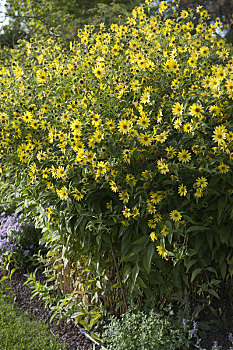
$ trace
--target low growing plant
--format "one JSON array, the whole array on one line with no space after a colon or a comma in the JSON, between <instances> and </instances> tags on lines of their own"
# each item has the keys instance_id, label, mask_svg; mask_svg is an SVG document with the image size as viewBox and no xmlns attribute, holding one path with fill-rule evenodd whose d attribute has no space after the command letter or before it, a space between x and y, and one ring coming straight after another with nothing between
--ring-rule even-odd
<instances>
[{"instance_id":1,"label":"low growing plant","mask_svg":"<svg viewBox=\"0 0 233 350\"><path fill-rule=\"evenodd\" d=\"M186 336L186 331L179 326L175 322L170 320L165 316L151 309L148 314L140 311L129 310L118 319L115 317L111 317L109 323L105 328L105 331L103 335L103 340L108 350L154 350L152 349L161 350L178 349L182 347L182 349L188 349L188 342Z\"/></svg>"}]
</instances>

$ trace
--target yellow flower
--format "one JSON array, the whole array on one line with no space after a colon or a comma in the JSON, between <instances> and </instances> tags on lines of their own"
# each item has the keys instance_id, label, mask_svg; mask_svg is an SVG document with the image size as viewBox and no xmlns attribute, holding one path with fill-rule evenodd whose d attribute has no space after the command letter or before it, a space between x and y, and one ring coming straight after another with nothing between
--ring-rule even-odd
<instances>
[{"instance_id":1,"label":"yellow flower","mask_svg":"<svg viewBox=\"0 0 233 350\"><path fill-rule=\"evenodd\" d=\"M75 193L73 195L76 200L81 201L79 200L83 199L84 195L76 188L75 189Z\"/></svg>"},{"instance_id":2,"label":"yellow flower","mask_svg":"<svg viewBox=\"0 0 233 350\"><path fill-rule=\"evenodd\" d=\"M147 225L148 223L148 227L153 228L157 227L156 226L156 224L153 219L149 219L151 220L148 220Z\"/></svg>"},{"instance_id":3,"label":"yellow flower","mask_svg":"<svg viewBox=\"0 0 233 350\"><path fill-rule=\"evenodd\" d=\"M56 190L58 195L59 196L61 200L67 200L68 198L68 192L66 187L64 185L61 189L61 190L56 189L58 190Z\"/></svg>"},{"instance_id":4,"label":"yellow flower","mask_svg":"<svg viewBox=\"0 0 233 350\"><path fill-rule=\"evenodd\" d=\"M29 111L26 111L23 116L23 120L26 122L30 123L33 118L33 114Z\"/></svg>"},{"instance_id":5,"label":"yellow flower","mask_svg":"<svg viewBox=\"0 0 233 350\"><path fill-rule=\"evenodd\" d=\"M205 46L204 46L200 48L199 53L200 55L205 57L208 56L209 52L209 48Z\"/></svg>"},{"instance_id":6,"label":"yellow flower","mask_svg":"<svg viewBox=\"0 0 233 350\"><path fill-rule=\"evenodd\" d=\"M179 129L182 124L182 122L180 118L176 119L173 123L175 129Z\"/></svg>"},{"instance_id":7,"label":"yellow flower","mask_svg":"<svg viewBox=\"0 0 233 350\"><path fill-rule=\"evenodd\" d=\"M163 257L162 258L166 259L167 258L167 254L168 252L165 248L161 246L157 246L157 248L156 248L159 255Z\"/></svg>"},{"instance_id":8,"label":"yellow flower","mask_svg":"<svg viewBox=\"0 0 233 350\"><path fill-rule=\"evenodd\" d=\"M188 12L186 10L182 10L181 14L181 18L186 19L184 18L188 17Z\"/></svg>"},{"instance_id":9,"label":"yellow flower","mask_svg":"<svg viewBox=\"0 0 233 350\"><path fill-rule=\"evenodd\" d=\"M185 123L183 127L184 132L190 133L192 131L192 127L191 123Z\"/></svg>"},{"instance_id":10,"label":"yellow flower","mask_svg":"<svg viewBox=\"0 0 233 350\"><path fill-rule=\"evenodd\" d=\"M131 174L127 174L126 177L126 183L128 184L132 184L134 187L136 185L137 181L133 175Z\"/></svg>"},{"instance_id":11,"label":"yellow flower","mask_svg":"<svg viewBox=\"0 0 233 350\"><path fill-rule=\"evenodd\" d=\"M171 219L176 222L176 221L180 221L182 216L181 215L179 211L175 210L173 210L170 214Z\"/></svg>"},{"instance_id":12,"label":"yellow flower","mask_svg":"<svg viewBox=\"0 0 233 350\"><path fill-rule=\"evenodd\" d=\"M178 191L179 195L182 196L186 196L187 192L187 190L186 185L185 187L182 183L180 186L179 184Z\"/></svg>"},{"instance_id":13,"label":"yellow flower","mask_svg":"<svg viewBox=\"0 0 233 350\"><path fill-rule=\"evenodd\" d=\"M129 208L125 207L123 211L122 212L125 217L128 218L132 215Z\"/></svg>"},{"instance_id":14,"label":"yellow flower","mask_svg":"<svg viewBox=\"0 0 233 350\"><path fill-rule=\"evenodd\" d=\"M180 152L178 152L178 160L183 163L189 162L191 158L191 154L186 150L185 149Z\"/></svg>"},{"instance_id":15,"label":"yellow flower","mask_svg":"<svg viewBox=\"0 0 233 350\"><path fill-rule=\"evenodd\" d=\"M176 150L171 146L164 149L167 151L167 157L171 159L174 158L175 154L176 154Z\"/></svg>"},{"instance_id":16,"label":"yellow flower","mask_svg":"<svg viewBox=\"0 0 233 350\"><path fill-rule=\"evenodd\" d=\"M56 174L57 178L63 178L67 175L66 174L65 170L63 166L59 166L57 170L56 169Z\"/></svg>"},{"instance_id":17,"label":"yellow flower","mask_svg":"<svg viewBox=\"0 0 233 350\"><path fill-rule=\"evenodd\" d=\"M163 131L165 132L163 132L160 134L155 136L155 138L157 142L161 142L162 143L166 141L167 137L167 132Z\"/></svg>"},{"instance_id":18,"label":"yellow flower","mask_svg":"<svg viewBox=\"0 0 233 350\"><path fill-rule=\"evenodd\" d=\"M124 203L128 203L129 199L129 195L128 192L120 192L119 195L120 200L124 201L122 202Z\"/></svg>"},{"instance_id":19,"label":"yellow flower","mask_svg":"<svg viewBox=\"0 0 233 350\"><path fill-rule=\"evenodd\" d=\"M219 172L221 174L225 174L229 172L230 168L229 166L223 163L218 166Z\"/></svg>"},{"instance_id":20,"label":"yellow flower","mask_svg":"<svg viewBox=\"0 0 233 350\"><path fill-rule=\"evenodd\" d=\"M201 114L202 112L203 114L203 109L202 105L198 104L193 104L192 107L191 105L189 109L190 113L194 116L200 116Z\"/></svg>"},{"instance_id":21,"label":"yellow flower","mask_svg":"<svg viewBox=\"0 0 233 350\"><path fill-rule=\"evenodd\" d=\"M71 124L70 127L73 131L78 130L80 130L82 128L82 124L80 120L79 119L75 119Z\"/></svg>"},{"instance_id":22,"label":"yellow flower","mask_svg":"<svg viewBox=\"0 0 233 350\"><path fill-rule=\"evenodd\" d=\"M38 83L45 83L47 79L47 75L45 71L41 69L37 71L36 75L36 79Z\"/></svg>"},{"instance_id":23,"label":"yellow flower","mask_svg":"<svg viewBox=\"0 0 233 350\"><path fill-rule=\"evenodd\" d=\"M156 209L154 205L148 200L147 201L147 212L150 214L154 214L156 211Z\"/></svg>"},{"instance_id":24,"label":"yellow flower","mask_svg":"<svg viewBox=\"0 0 233 350\"><path fill-rule=\"evenodd\" d=\"M200 188L196 191L195 196L195 197L200 198L203 196L203 190Z\"/></svg>"},{"instance_id":25,"label":"yellow flower","mask_svg":"<svg viewBox=\"0 0 233 350\"><path fill-rule=\"evenodd\" d=\"M165 175L165 174L169 172L169 168L167 164L163 163L164 164L158 165L158 169L160 173Z\"/></svg>"},{"instance_id":26,"label":"yellow flower","mask_svg":"<svg viewBox=\"0 0 233 350\"><path fill-rule=\"evenodd\" d=\"M161 231L161 234L166 236L167 235L169 231L166 225L165 225Z\"/></svg>"},{"instance_id":27,"label":"yellow flower","mask_svg":"<svg viewBox=\"0 0 233 350\"><path fill-rule=\"evenodd\" d=\"M141 99L141 101L140 102L144 104L151 102L150 101L150 92L149 91L145 91L142 96Z\"/></svg>"},{"instance_id":28,"label":"yellow flower","mask_svg":"<svg viewBox=\"0 0 233 350\"><path fill-rule=\"evenodd\" d=\"M180 104L178 101L172 108L172 113L177 116L178 116L182 115L183 111L183 104Z\"/></svg>"},{"instance_id":29,"label":"yellow flower","mask_svg":"<svg viewBox=\"0 0 233 350\"><path fill-rule=\"evenodd\" d=\"M146 116L142 116L138 119L137 124L143 129L144 129L148 127L150 123L150 119Z\"/></svg>"},{"instance_id":30,"label":"yellow flower","mask_svg":"<svg viewBox=\"0 0 233 350\"><path fill-rule=\"evenodd\" d=\"M214 131L213 133L214 135L212 137L215 142L218 142L219 145L224 142L224 140L226 137L226 128L223 126L217 126Z\"/></svg>"},{"instance_id":31,"label":"yellow flower","mask_svg":"<svg viewBox=\"0 0 233 350\"><path fill-rule=\"evenodd\" d=\"M52 212L53 214L53 209L54 208L50 207L47 209L47 214L49 220L51 216Z\"/></svg>"},{"instance_id":32,"label":"yellow flower","mask_svg":"<svg viewBox=\"0 0 233 350\"><path fill-rule=\"evenodd\" d=\"M133 126L132 121L124 119L120 120L118 124L118 128L121 133L126 134L132 127Z\"/></svg>"},{"instance_id":33,"label":"yellow flower","mask_svg":"<svg viewBox=\"0 0 233 350\"><path fill-rule=\"evenodd\" d=\"M158 204L163 198L163 196L162 196L160 191L156 192L155 194L155 192L151 192L150 196L151 198L151 202L154 204Z\"/></svg>"},{"instance_id":34,"label":"yellow flower","mask_svg":"<svg viewBox=\"0 0 233 350\"><path fill-rule=\"evenodd\" d=\"M137 217L140 213L138 208L134 208L132 212L132 215L133 219L136 219Z\"/></svg>"},{"instance_id":35,"label":"yellow flower","mask_svg":"<svg viewBox=\"0 0 233 350\"><path fill-rule=\"evenodd\" d=\"M98 65L94 67L93 66L92 70L95 75L98 79L102 79L102 78L104 74L104 68L100 65Z\"/></svg>"},{"instance_id":36,"label":"yellow flower","mask_svg":"<svg viewBox=\"0 0 233 350\"><path fill-rule=\"evenodd\" d=\"M155 234L155 232L152 232L150 235L151 240L154 242L156 239L157 241L157 238Z\"/></svg>"},{"instance_id":37,"label":"yellow flower","mask_svg":"<svg viewBox=\"0 0 233 350\"><path fill-rule=\"evenodd\" d=\"M199 177L198 179L197 177L196 184L197 186L201 188L206 188L208 184L207 179L204 177Z\"/></svg>"},{"instance_id":38,"label":"yellow flower","mask_svg":"<svg viewBox=\"0 0 233 350\"><path fill-rule=\"evenodd\" d=\"M147 146L151 145L152 141L151 135L148 133L140 133L139 140L139 141L143 146Z\"/></svg>"},{"instance_id":39,"label":"yellow flower","mask_svg":"<svg viewBox=\"0 0 233 350\"><path fill-rule=\"evenodd\" d=\"M116 193L119 189L115 182L114 181L110 181L109 183L110 187L111 190Z\"/></svg>"}]
</instances>

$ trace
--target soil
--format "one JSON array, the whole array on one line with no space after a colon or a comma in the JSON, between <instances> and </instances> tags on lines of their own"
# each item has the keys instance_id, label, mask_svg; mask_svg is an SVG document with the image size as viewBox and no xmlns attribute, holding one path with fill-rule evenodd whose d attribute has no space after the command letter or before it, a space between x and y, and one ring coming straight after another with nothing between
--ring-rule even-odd
<instances>
[{"instance_id":1,"label":"soil","mask_svg":"<svg viewBox=\"0 0 233 350\"><path fill-rule=\"evenodd\" d=\"M56 317L50 322L49 321L52 314L48 307L45 307L45 303L36 296L31 300L31 295L32 291L28 285L24 285L26 278L18 269L12 276L11 281L11 286L15 296L15 300L22 311L27 311L31 318L31 319L35 319L48 324L50 332L56 336L59 343L64 344L68 350L93 350L93 342L88 339L79 329L78 327L73 324L67 323L66 320L61 320L59 324L57 324L58 320ZM217 332L209 331L206 332L206 338L202 340L201 345L202 349L206 349L208 350L213 349L213 342L217 340L218 345L222 346L222 350L229 350L232 345L229 341L228 336L229 333L233 332L233 309L232 304L224 290L223 291L220 300L216 303L215 308L221 310L221 314L225 314L225 321L221 329L221 318L219 322L219 328ZM214 319L213 315L207 310L202 315L203 319L207 320ZM190 350L198 349L199 347L190 345ZM44 276L40 274L37 278L42 281L43 281ZM0 280L4 274L0 271ZM95 349L100 350L100 347L96 345Z\"/></svg>"}]
</instances>

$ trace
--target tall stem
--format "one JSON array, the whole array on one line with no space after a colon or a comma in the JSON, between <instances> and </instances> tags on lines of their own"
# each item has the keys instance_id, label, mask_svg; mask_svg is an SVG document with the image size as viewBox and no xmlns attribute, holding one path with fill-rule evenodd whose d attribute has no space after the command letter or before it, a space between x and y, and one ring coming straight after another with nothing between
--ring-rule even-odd
<instances>
[{"instance_id":1,"label":"tall stem","mask_svg":"<svg viewBox=\"0 0 233 350\"><path fill-rule=\"evenodd\" d=\"M129 309L128 308L127 303L127 299L123 285L119 270L116 258L114 251L113 245L111 237L109 237L110 246L112 255L113 256L114 264L116 269L118 281L119 281L122 295L123 299L124 307L125 305L125 310Z\"/></svg>"}]
</instances>

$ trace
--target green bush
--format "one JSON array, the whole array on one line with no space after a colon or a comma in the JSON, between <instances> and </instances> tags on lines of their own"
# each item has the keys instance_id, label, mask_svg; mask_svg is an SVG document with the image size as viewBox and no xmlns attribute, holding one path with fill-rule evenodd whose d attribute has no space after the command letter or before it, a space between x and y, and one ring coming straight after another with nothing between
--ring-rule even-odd
<instances>
[{"instance_id":1,"label":"green bush","mask_svg":"<svg viewBox=\"0 0 233 350\"><path fill-rule=\"evenodd\" d=\"M113 317L109 320L109 324L105 327L105 331L103 335L103 340L105 343L108 350L150 350L154 349L159 350L178 349L184 346L188 347L188 342L186 336L186 332L175 323L169 321L169 319L159 313L152 310L147 314L143 312L130 310L121 315L120 319Z\"/></svg>"},{"instance_id":2,"label":"green bush","mask_svg":"<svg viewBox=\"0 0 233 350\"><path fill-rule=\"evenodd\" d=\"M233 124L232 119L233 78L232 49L217 33L221 28L221 21L208 25L205 20L209 15L203 10L178 12L174 6L162 1L159 9L156 13L148 0L145 5L135 8L127 22L121 25L112 24L109 30L102 23L98 28L87 26L78 32L77 41L71 42L68 51L52 38L22 42L14 52L12 60L0 70L1 95L0 122L2 181L9 184L10 193L16 188L15 204L25 217L35 216L37 227L42 228L43 236L41 240L49 251L44 262L48 278L54 281L54 291L57 295L59 311L67 313L78 322L93 325L101 315L126 311L129 294L139 301L155 296L160 300L157 307L162 307L166 299L183 293L184 287L207 297L218 297L216 289L220 279L230 278L233 272L232 195Z\"/></svg>"}]
</instances>

